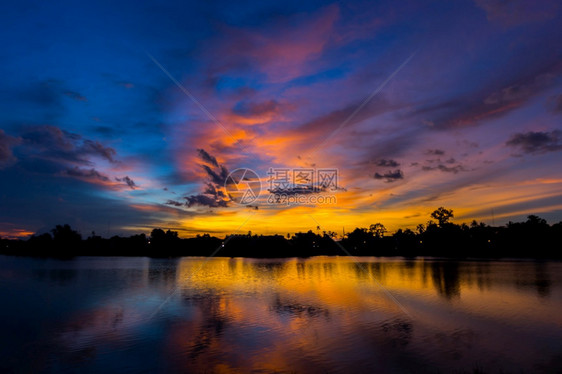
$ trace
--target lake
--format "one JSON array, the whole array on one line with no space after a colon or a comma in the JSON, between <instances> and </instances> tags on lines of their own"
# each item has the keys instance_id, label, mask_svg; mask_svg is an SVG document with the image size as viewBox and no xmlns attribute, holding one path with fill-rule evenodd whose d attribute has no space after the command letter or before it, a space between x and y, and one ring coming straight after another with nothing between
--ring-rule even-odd
<instances>
[{"instance_id":1,"label":"lake","mask_svg":"<svg viewBox=\"0 0 562 374\"><path fill-rule=\"evenodd\" d=\"M526 261L453 261L435 259L365 258L329 257L268 260L233 258L190 258L170 259L91 257L62 260L0 256L0 373L98 372L313 373L425 373L519 372L549 373L562 371L562 263Z\"/></svg>"}]
</instances>

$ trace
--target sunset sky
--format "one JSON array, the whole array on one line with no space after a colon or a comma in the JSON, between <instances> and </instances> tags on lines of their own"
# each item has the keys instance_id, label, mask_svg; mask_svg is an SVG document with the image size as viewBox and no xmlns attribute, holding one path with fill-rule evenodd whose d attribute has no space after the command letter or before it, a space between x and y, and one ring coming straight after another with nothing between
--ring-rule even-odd
<instances>
[{"instance_id":1,"label":"sunset sky","mask_svg":"<svg viewBox=\"0 0 562 374\"><path fill-rule=\"evenodd\" d=\"M391 231L427 222L430 212L441 205L455 210L455 222L483 221L500 225L535 213L552 223L562 221L562 4L558 1L388 1L329 2L279 1L225 2L118 2L15 2L0 4L0 236L23 237L48 231L57 224L67 223L87 237L93 231L103 236L148 233L155 227L177 230L183 238L202 233L221 235L234 232L282 233L321 229L339 232L381 221ZM337 203L285 205L267 204L269 168L322 168L338 170ZM262 194L251 207L230 202L224 191L224 176L238 168L251 168L262 178Z\"/></svg>"}]
</instances>

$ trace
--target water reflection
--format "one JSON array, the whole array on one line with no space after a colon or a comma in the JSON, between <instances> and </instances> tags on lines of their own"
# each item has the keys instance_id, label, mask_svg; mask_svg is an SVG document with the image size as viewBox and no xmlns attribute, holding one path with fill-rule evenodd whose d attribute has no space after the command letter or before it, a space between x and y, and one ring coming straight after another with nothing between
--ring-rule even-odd
<instances>
[{"instance_id":1,"label":"water reflection","mask_svg":"<svg viewBox=\"0 0 562 374\"><path fill-rule=\"evenodd\" d=\"M321 257L308 259L267 260L214 258L155 259L83 258L64 262L0 257L0 297L7 302L0 312L0 328L5 332L0 339L0 372L114 371L225 372L471 372L477 367L487 372L516 371L551 372L561 368L562 319L559 312L562 305L562 264L553 262L455 262L436 260L362 259L359 264L348 258ZM407 316L388 295L387 290L407 309Z\"/></svg>"},{"instance_id":2,"label":"water reflection","mask_svg":"<svg viewBox=\"0 0 562 374\"><path fill-rule=\"evenodd\" d=\"M537 262L533 264L534 270L534 277L528 279L524 277L517 280L517 286L521 288L534 288L536 291L539 297L545 298L549 296L550 294L551 281L548 269L548 264L544 262Z\"/></svg>"},{"instance_id":3,"label":"water reflection","mask_svg":"<svg viewBox=\"0 0 562 374\"><path fill-rule=\"evenodd\" d=\"M306 305L298 303L291 301L284 301L278 293L275 298L275 302L268 310L274 311L280 314L286 314L292 317L307 317L305 318L329 317L329 309L324 308L320 305Z\"/></svg>"},{"instance_id":4,"label":"water reflection","mask_svg":"<svg viewBox=\"0 0 562 374\"><path fill-rule=\"evenodd\" d=\"M78 273L76 269L38 269L33 272L35 277L40 281L45 282L50 282L57 285L62 286L73 282L75 279Z\"/></svg>"},{"instance_id":5,"label":"water reflection","mask_svg":"<svg viewBox=\"0 0 562 374\"><path fill-rule=\"evenodd\" d=\"M167 260L157 259L149 259L148 270L148 279L149 283L153 286L175 286L177 275L177 264L178 260L174 259Z\"/></svg>"},{"instance_id":6,"label":"water reflection","mask_svg":"<svg viewBox=\"0 0 562 374\"><path fill-rule=\"evenodd\" d=\"M431 262L431 271L434 287L438 293L447 299L450 299L460 297L459 263L455 262L448 262L440 261L440 262Z\"/></svg>"}]
</instances>

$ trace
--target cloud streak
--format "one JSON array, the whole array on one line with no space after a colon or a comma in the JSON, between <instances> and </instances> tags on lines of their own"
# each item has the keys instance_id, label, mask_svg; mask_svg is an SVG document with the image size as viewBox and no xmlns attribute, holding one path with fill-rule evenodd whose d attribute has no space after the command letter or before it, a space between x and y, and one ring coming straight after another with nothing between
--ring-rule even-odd
<instances>
[{"instance_id":1,"label":"cloud streak","mask_svg":"<svg viewBox=\"0 0 562 374\"><path fill-rule=\"evenodd\" d=\"M375 166L376 165L380 167L387 167L394 168L400 166L400 163L392 159L380 159L375 162Z\"/></svg>"},{"instance_id":2,"label":"cloud streak","mask_svg":"<svg viewBox=\"0 0 562 374\"><path fill-rule=\"evenodd\" d=\"M547 132L537 132L529 131L531 132L513 134L509 140L505 144L510 147L517 149L526 154L538 154L562 150L561 135L561 131L557 130Z\"/></svg>"},{"instance_id":3,"label":"cloud streak","mask_svg":"<svg viewBox=\"0 0 562 374\"><path fill-rule=\"evenodd\" d=\"M398 169L394 171L389 171L385 173L381 174L377 172L374 176L374 179L380 180L384 180L388 183L394 182L398 180L404 179L404 173L400 170Z\"/></svg>"},{"instance_id":4,"label":"cloud streak","mask_svg":"<svg viewBox=\"0 0 562 374\"><path fill-rule=\"evenodd\" d=\"M203 149L198 149L197 154L200 160L210 164L211 166L204 164L200 165L205 172L207 181L205 182L203 192L199 194L186 195L181 198L186 202L177 201L179 200L168 199L165 204L178 207L184 206L188 208L195 207L207 207L212 208L227 207L229 200L224 190L225 183L229 173L226 167L218 163L216 158Z\"/></svg>"}]
</instances>

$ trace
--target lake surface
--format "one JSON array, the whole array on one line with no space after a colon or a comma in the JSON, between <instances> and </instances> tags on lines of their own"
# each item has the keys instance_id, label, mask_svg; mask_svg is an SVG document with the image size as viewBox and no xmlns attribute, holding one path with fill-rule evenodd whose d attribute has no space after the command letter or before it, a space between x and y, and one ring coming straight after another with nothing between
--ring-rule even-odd
<instances>
[{"instance_id":1,"label":"lake surface","mask_svg":"<svg viewBox=\"0 0 562 374\"><path fill-rule=\"evenodd\" d=\"M0 256L0 373L79 372L117 372L294 373L475 372L560 372L562 368L562 263L523 261L449 261L430 259L405 260L401 259L367 258L326 257L272 260L213 258L152 259L144 258L80 258L65 261Z\"/></svg>"}]
</instances>

